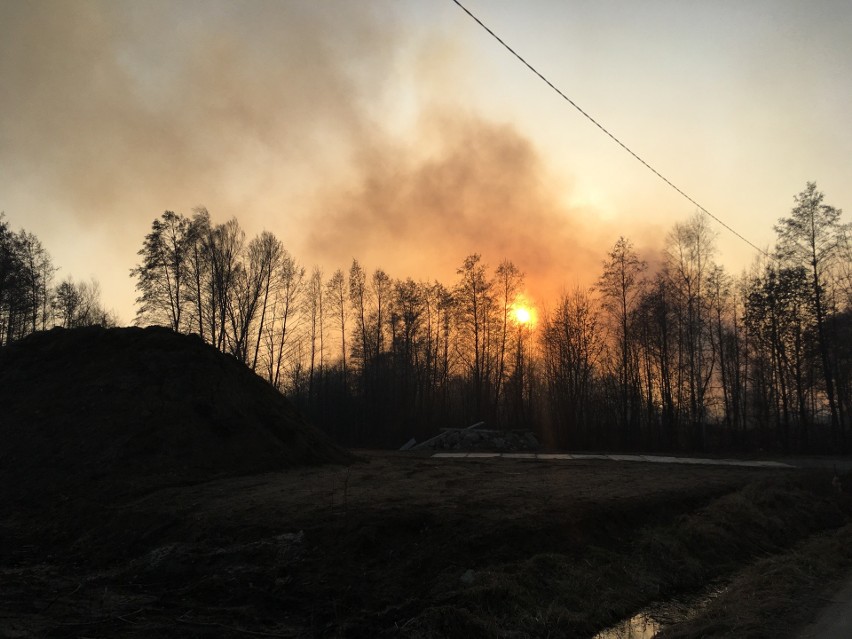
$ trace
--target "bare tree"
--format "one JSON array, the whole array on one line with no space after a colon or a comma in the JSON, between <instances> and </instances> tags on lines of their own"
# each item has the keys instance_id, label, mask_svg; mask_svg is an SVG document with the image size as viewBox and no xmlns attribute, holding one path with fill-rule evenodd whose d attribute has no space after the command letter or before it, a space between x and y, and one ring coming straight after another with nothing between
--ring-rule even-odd
<instances>
[{"instance_id":1,"label":"bare tree","mask_svg":"<svg viewBox=\"0 0 852 639\"><path fill-rule=\"evenodd\" d=\"M212 229L209 213L205 207L198 207L194 210L188 231L187 244L187 278L190 290L189 294L192 300L190 307L193 316L188 323L190 329L195 328L202 339L209 339L210 343L215 343L212 309L215 308L215 301L212 280L211 266L207 249Z\"/></svg>"},{"instance_id":2,"label":"bare tree","mask_svg":"<svg viewBox=\"0 0 852 639\"><path fill-rule=\"evenodd\" d=\"M79 308L81 303L80 294L75 284L71 278L67 278L57 286L54 295L54 314L61 327L66 328L71 328L75 326Z\"/></svg>"},{"instance_id":3,"label":"bare tree","mask_svg":"<svg viewBox=\"0 0 852 639\"><path fill-rule=\"evenodd\" d=\"M344 388L348 388L347 373L347 358L346 339L347 299L345 287L345 278L341 269L337 269L328 281L326 285L326 297L328 298L331 312L338 324L340 332L340 350L343 381Z\"/></svg>"},{"instance_id":4,"label":"bare tree","mask_svg":"<svg viewBox=\"0 0 852 639\"><path fill-rule=\"evenodd\" d=\"M270 383L280 389L284 381L285 359L294 327L294 321L303 289L305 271L288 252L284 249L277 268L273 275L273 285L276 291L270 311L270 318L266 325L264 338L266 357L266 376Z\"/></svg>"},{"instance_id":5,"label":"bare tree","mask_svg":"<svg viewBox=\"0 0 852 639\"><path fill-rule=\"evenodd\" d=\"M657 433L658 442L664 446L671 448L677 447L680 415L682 407L680 401L681 349L678 345L678 330L669 275L665 266L647 285L637 309L636 332L642 351L641 356L644 364L648 421L652 428L656 418L656 404L659 403L659 418L661 431Z\"/></svg>"},{"instance_id":6,"label":"bare tree","mask_svg":"<svg viewBox=\"0 0 852 639\"><path fill-rule=\"evenodd\" d=\"M638 257L629 240L621 236L616 242L603 265L603 272L598 281L597 288L601 292L603 306L610 316L616 328L619 363L616 368L619 376L620 392L619 397L621 426L625 442L635 445L637 433L633 432L638 416L638 387L639 373L637 369L631 332L631 317L642 289L641 276L647 267L646 263Z\"/></svg>"},{"instance_id":7,"label":"bare tree","mask_svg":"<svg viewBox=\"0 0 852 639\"><path fill-rule=\"evenodd\" d=\"M14 233L10 230L4 214L0 211L0 346L11 341L15 332L15 317L17 281L19 277L20 263L15 250Z\"/></svg>"},{"instance_id":8,"label":"bare tree","mask_svg":"<svg viewBox=\"0 0 852 639\"><path fill-rule=\"evenodd\" d=\"M137 314L137 321L165 321L174 330L178 331L182 329L182 319L185 302L185 291L187 287L188 254L190 247L190 220L171 211L166 211L152 223L151 231L145 238L142 249L137 253L142 257L142 262L131 270L131 277L137 278L136 288L141 293L137 300L139 307Z\"/></svg>"},{"instance_id":9,"label":"bare tree","mask_svg":"<svg viewBox=\"0 0 852 639\"><path fill-rule=\"evenodd\" d=\"M423 287L410 278L403 281L396 281L393 286L393 297L391 307L391 345L392 349L396 392L396 403L406 419L411 420L415 417L413 413L418 394L416 380L425 378L428 374L425 368L427 357L424 351L427 347L423 339L423 317L426 310Z\"/></svg>"},{"instance_id":10,"label":"bare tree","mask_svg":"<svg viewBox=\"0 0 852 639\"><path fill-rule=\"evenodd\" d=\"M780 260L789 264L806 268L810 275L810 296L814 311L815 324L823 371L826 397L829 408L832 433L842 449L846 450L845 426L836 397L835 383L830 354L832 344L826 329L826 317L830 310L827 305L832 268L836 265L849 227L840 223L841 210L823 203L825 194L817 190L816 182L808 182L804 190L795 196L795 206L788 217L781 219L775 229L778 236L777 254Z\"/></svg>"},{"instance_id":11,"label":"bare tree","mask_svg":"<svg viewBox=\"0 0 852 639\"><path fill-rule=\"evenodd\" d=\"M592 390L596 369L600 366L604 348L603 333L589 293L578 288L571 294L564 293L559 299L553 313L544 315L540 335L545 376L547 381L548 410L553 428L551 435L554 444L564 447L573 446L587 446L592 444L589 426L589 414Z\"/></svg>"},{"instance_id":12,"label":"bare tree","mask_svg":"<svg viewBox=\"0 0 852 639\"><path fill-rule=\"evenodd\" d=\"M706 415L705 395L712 377L715 361L709 351L712 347L709 333L707 297L703 288L707 275L712 268L712 256L715 250L713 233L706 215L698 211L687 223L677 223L667 239L666 258L671 287L677 298L677 307L680 329L679 348L685 362L688 401L692 444L697 448L703 448L705 439Z\"/></svg>"},{"instance_id":13,"label":"bare tree","mask_svg":"<svg viewBox=\"0 0 852 639\"><path fill-rule=\"evenodd\" d=\"M95 280L76 282L69 277L59 284L54 292L53 299L54 313L61 326L65 328L76 328L84 326L99 325L109 327L117 325L114 314L104 309L101 300L99 283Z\"/></svg>"},{"instance_id":14,"label":"bare tree","mask_svg":"<svg viewBox=\"0 0 852 639\"><path fill-rule=\"evenodd\" d=\"M360 337L355 354L361 361L361 370L363 379L363 372L368 366L370 352L368 330L368 293L366 285L366 274L357 259L353 259L349 272L349 300L355 313L356 329Z\"/></svg>"},{"instance_id":15,"label":"bare tree","mask_svg":"<svg viewBox=\"0 0 852 639\"><path fill-rule=\"evenodd\" d=\"M371 278L371 285L372 293L371 297L375 304L375 313L373 331L374 331L373 346L373 357L376 361L384 351L384 340L385 324L387 320L387 308L390 302L391 290L392 285L390 278L384 270L378 268L374 272Z\"/></svg>"},{"instance_id":16,"label":"bare tree","mask_svg":"<svg viewBox=\"0 0 852 639\"><path fill-rule=\"evenodd\" d=\"M50 256L36 236L23 230L17 233L12 232L4 218L4 214L0 212L0 345L20 338L33 331L46 328L50 320L51 308L51 283L55 271Z\"/></svg>"},{"instance_id":17,"label":"bare tree","mask_svg":"<svg viewBox=\"0 0 852 639\"><path fill-rule=\"evenodd\" d=\"M260 337L268 304L272 283L272 275L283 248L278 240L271 233L264 231L261 235L251 240L248 245L245 256L236 266L231 301L228 307L231 327L233 354L254 369L259 348Z\"/></svg>"},{"instance_id":18,"label":"bare tree","mask_svg":"<svg viewBox=\"0 0 852 639\"><path fill-rule=\"evenodd\" d=\"M234 338L229 332L228 320L234 303L235 285L241 265L241 259L245 235L235 218L231 218L228 222L215 226L204 239L204 247L210 270L210 294L209 301L211 305L211 337L213 345L223 351L232 351Z\"/></svg>"},{"instance_id":19,"label":"bare tree","mask_svg":"<svg viewBox=\"0 0 852 639\"><path fill-rule=\"evenodd\" d=\"M322 270L318 267L314 267L308 282L306 294L304 301L304 310L307 317L308 327L309 358L308 379L308 399L312 400L315 393L315 375L318 367L320 375L322 375L324 346L323 341L323 277ZM319 357L319 366L317 366L317 357Z\"/></svg>"},{"instance_id":20,"label":"bare tree","mask_svg":"<svg viewBox=\"0 0 852 639\"><path fill-rule=\"evenodd\" d=\"M796 421L800 445L806 445L809 424L808 405L809 385L806 381L806 354L807 326L810 322L807 294L807 271L802 267L780 268L775 263L767 265L760 276L753 277L750 283L746 307L747 311L746 319L755 343L761 350L761 354L770 367L770 372L766 377L774 403L776 434L786 452L790 450L792 421Z\"/></svg>"},{"instance_id":21,"label":"bare tree","mask_svg":"<svg viewBox=\"0 0 852 639\"><path fill-rule=\"evenodd\" d=\"M251 366L253 370L257 370L258 360L264 329L268 320L273 299L277 291L274 285L276 273L280 270L282 257L286 254L282 243L272 233L264 231L259 237L252 241L249 251L256 266L260 288L260 305L258 326L255 332L255 343Z\"/></svg>"},{"instance_id":22,"label":"bare tree","mask_svg":"<svg viewBox=\"0 0 852 639\"><path fill-rule=\"evenodd\" d=\"M504 259L496 270L496 286L500 299L500 340L497 357L497 370L495 376L495 382L494 405L499 407L504 380L506 348L510 321L510 315L512 307L523 283L524 275L510 260Z\"/></svg>"},{"instance_id":23,"label":"bare tree","mask_svg":"<svg viewBox=\"0 0 852 639\"><path fill-rule=\"evenodd\" d=\"M40 241L34 234L22 230L17 235L18 255L23 268L21 282L25 305L28 311L28 323L31 331L42 330L46 328L49 318L51 281L56 270L53 266L50 256L44 248Z\"/></svg>"},{"instance_id":24,"label":"bare tree","mask_svg":"<svg viewBox=\"0 0 852 639\"><path fill-rule=\"evenodd\" d=\"M462 266L457 269L459 279L454 290L454 297L458 319L459 330L462 341L462 356L466 359L473 400L474 419L481 418L486 407L486 389L488 385L488 335L494 306L493 289L493 281L487 276L486 267L481 261L480 254L473 254L465 258Z\"/></svg>"}]
</instances>

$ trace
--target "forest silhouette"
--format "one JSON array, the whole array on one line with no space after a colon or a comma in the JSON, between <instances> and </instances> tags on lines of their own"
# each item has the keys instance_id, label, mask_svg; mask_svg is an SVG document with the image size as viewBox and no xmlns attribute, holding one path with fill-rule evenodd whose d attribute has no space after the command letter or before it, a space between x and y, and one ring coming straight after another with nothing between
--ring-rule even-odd
<instances>
[{"instance_id":1,"label":"forest silhouette","mask_svg":"<svg viewBox=\"0 0 852 639\"><path fill-rule=\"evenodd\" d=\"M849 225L810 182L775 227L777 244L736 277L717 262L712 222L700 212L670 229L660 255L640 255L629 238L619 237L602 260L596 285L563 292L557 299L533 304L525 296L523 267L505 259L492 268L475 252L462 259L453 282L419 281L364 267L357 259L331 273L303 266L271 232L248 239L236 218L218 224L203 207L188 215L167 211L153 221L131 275L138 291L136 324L161 324L181 333L192 333L235 357L286 395L316 424L344 446L398 447L412 437L422 441L442 427L465 426L481 420L494 429L532 429L546 446L574 449L713 451L848 452L852 386L852 250ZM0 347L41 329L116 323L99 298L97 282L53 281L55 270L49 254L33 234L14 230L0 217Z\"/></svg>"}]
</instances>

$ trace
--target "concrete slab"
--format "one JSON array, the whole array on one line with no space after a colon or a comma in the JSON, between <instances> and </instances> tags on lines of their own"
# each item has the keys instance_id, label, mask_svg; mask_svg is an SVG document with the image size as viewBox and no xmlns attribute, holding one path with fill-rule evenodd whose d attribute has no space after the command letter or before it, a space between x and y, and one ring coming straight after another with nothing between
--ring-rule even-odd
<instances>
[{"instance_id":1,"label":"concrete slab","mask_svg":"<svg viewBox=\"0 0 852 639\"><path fill-rule=\"evenodd\" d=\"M734 466L745 467L757 467L765 463L763 462L748 460L722 459L719 459L714 461L718 465Z\"/></svg>"},{"instance_id":2,"label":"concrete slab","mask_svg":"<svg viewBox=\"0 0 852 639\"><path fill-rule=\"evenodd\" d=\"M680 460L678 458L669 456L663 456L645 455L643 457L645 461L653 463L676 463Z\"/></svg>"},{"instance_id":3,"label":"concrete slab","mask_svg":"<svg viewBox=\"0 0 852 639\"><path fill-rule=\"evenodd\" d=\"M776 461L767 461L679 457L650 455L594 454L544 453L510 453L488 452L441 452L432 454L432 458L457 459L484 459L504 457L508 459L521 459L549 461L590 460L604 460L628 462L711 465L764 468L791 468L802 467Z\"/></svg>"},{"instance_id":4,"label":"concrete slab","mask_svg":"<svg viewBox=\"0 0 852 639\"><path fill-rule=\"evenodd\" d=\"M796 468L797 466L790 464L781 462L773 461L752 461L747 463L751 466L755 467L778 468Z\"/></svg>"}]
</instances>

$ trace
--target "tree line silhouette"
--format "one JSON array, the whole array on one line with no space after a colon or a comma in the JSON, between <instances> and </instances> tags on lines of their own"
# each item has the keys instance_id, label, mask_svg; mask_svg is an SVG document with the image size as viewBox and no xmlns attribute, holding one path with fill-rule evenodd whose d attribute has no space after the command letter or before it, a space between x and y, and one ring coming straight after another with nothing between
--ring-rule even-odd
<instances>
[{"instance_id":1,"label":"tree line silhouette","mask_svg":"<svg viewBox=\"0 0 852 639\"><path fill-rule=\"evenodd\" d=\"M701 212L670 229L652 270L626 237L618 238L604 259L595 286L565 292L549 305L539 306L535 322L516 310L524 305L524 273L508 259L490 270L477 253L463 259L451 284L393 278L380 268L368 272L357 259L328 275L299 264L278 238L266 231L248 241L236 218L217 225L203 207L186 216L169 211L154 220L131 273L139 293L137 323L162 323L177 331L196 333L220 350L232 354L294 400L311 419L340 442L350 446L399 446L410 438L424 439L443 426L463 426L479 421L504 429L533 428L547 445L575 449L848 452L852 381L852 246L849 226L810 182L775 226L777 245L736 278L715 261L714 233ZM87 288L67 280L54 289L47 286L54 267L34 236L13 233L0 224L0 325L6 342L53 323L69 325L94 318L64 309L68 288Z\"/></svg>"},{"instance_id":2,"label":"tree line silhouette","mask_svg":"<svg viewBox=\"0 0 852 639\"><path fill-rule=\"evenodd\" d=\"M104 309L100 297L100 288L97 281L77 281L69 276L57 284L52 283L57 270L49 254L35 235L24 230L12 231L4 214L0 212L0 347L36 331L58 326L69 328L95 324L110 326L116 323L114 314Z\"/></svg>"}]
</instances>

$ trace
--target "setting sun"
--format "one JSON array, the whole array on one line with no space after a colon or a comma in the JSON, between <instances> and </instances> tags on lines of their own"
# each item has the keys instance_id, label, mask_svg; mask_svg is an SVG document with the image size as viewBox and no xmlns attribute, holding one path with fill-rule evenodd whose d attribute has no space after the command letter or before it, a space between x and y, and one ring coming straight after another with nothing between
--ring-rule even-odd
<instances>
[{"instance_id":1,"label":"setting sun","mask_svg":"<svg viewBox=\"0 0 852 639\"><path fill-rule=\"evenodd\" d=\"M520 324L527 324L531 322L532 318L532 314L529 308L519 306L513 310L515 321Z\"/></svg>"}]
</instances>

